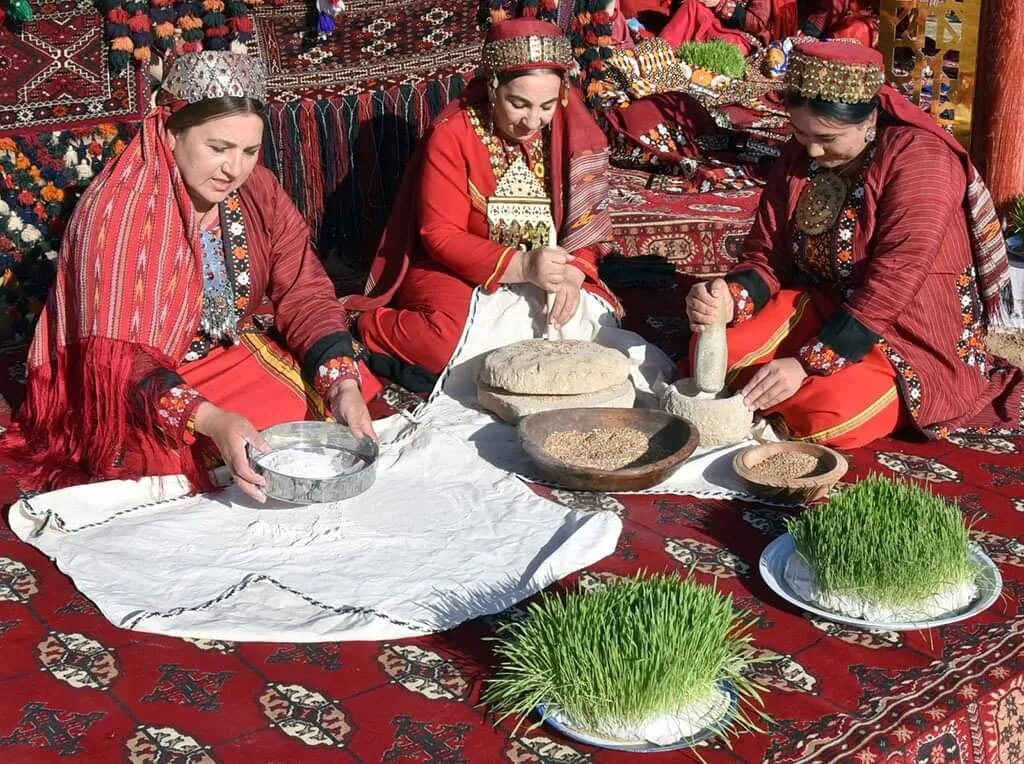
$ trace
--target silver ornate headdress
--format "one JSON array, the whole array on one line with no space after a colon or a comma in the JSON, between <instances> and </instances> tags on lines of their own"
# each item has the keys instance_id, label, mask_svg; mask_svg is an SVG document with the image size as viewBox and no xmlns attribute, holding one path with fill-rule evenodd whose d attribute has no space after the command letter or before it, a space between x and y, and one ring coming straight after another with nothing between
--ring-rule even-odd
<instances>
[{"instance_id":1,"label":"silver ornate headdress","mask_svg":"<svg viewBox=\"0 0 1024 764\"><path fill-rule=\"evenodd\" d=\"M161 86L164 97L190 104L206 99L225 97L248 97L265 103L267 98L266 69L259 59L245 54L219 51L202 51L183 54L175 58L168 73Z\"/></svg>"}]
</instances>

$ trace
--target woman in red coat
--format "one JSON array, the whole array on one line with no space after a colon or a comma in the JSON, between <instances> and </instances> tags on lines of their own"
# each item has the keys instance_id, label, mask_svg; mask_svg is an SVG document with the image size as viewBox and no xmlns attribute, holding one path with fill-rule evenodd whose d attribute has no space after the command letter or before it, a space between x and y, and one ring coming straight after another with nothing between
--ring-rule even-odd
<instances>
[{"instance_id":1,"label":"woman in red coat","mask_svg":"<svg viewBox=\"0 0 1024 764\"><path fill-rule=\"evenodd\" d=\"M879 0L817 0L814 8L803 21L802 32L812 37L824 39L855 39L868 47L877 47L879 34Z\"/></svg>"},{"instance_id":2,"label":"woman in red coat","mask_svg":"<svg viewBox=\"0 0 1024 764\"><path fill-rule=\"evenodd\" d=\"M357 329L369 350L396 360L392 370L373 369L413 389L407 378L432 379L446 366L464 330L474 289L493 292L503 284L531 283L555 296L548 319L558 326L573 316L583 289L596 291L611 300L598 279L596 264L611 238L606 172L608 155L605 137L567 78L574 63L569 42L557 26L525 17L492 26L482 51L487 80L478 80L439 116L409 168L372 268L366 296L346 298L346 307L363 311ZM546 222L528 225L515 221L517 200L530 198L528 217L540 214Z\"/></svg>"},{"instance_id":3,"label":"woman in red coat","mask_svg":"<svg viewBox=\"0 0 1024 764\"><path fill-rule=\"evenodd\" d=\"M356 434L374 436L360 385L360 347L348 334L348 319L312 246L305 222L272 174L257 164L263 138L265 87L262 65L246 56L213 51L181 55L173 64L159 94L161 104L147 116L140 132L88 188L74 211L62 244L56 279L29 352L27 398L1 446L23 465L18 478L26 489L47 489L89 481L184 473L197 488L212 488L209 468L225 461L243 491L262 502L264 481L247 464L246 446L266 447L258 430L283 421L334 418L348 423ZM277 338L262 330L273 324ZM263 315L269 302L274 315Z\"/></svg>"},{"instance_id":4,"label":"woman in red coat","mask_svg":"<svg viewBox=\"0 0 1024 764\"><path fill-rule=\"evenodd\" d=\"M793 437L847 447L859 446L910 424L929 436L1021 433L1024 374L985 351L988 324L1004 307L1009 287L1007 255L991 198L963 148L921 111L883 82L882 56L873 49L845 42L814 42L797 47L786 79L794 137L774 169L740 259L724 279L694 286L687 298L687 313L695 333L712 321L720 301L725 300L732 324L728 332L731 389L742 391L748 406L783 422Z\"/></svg>"}]
</instances>

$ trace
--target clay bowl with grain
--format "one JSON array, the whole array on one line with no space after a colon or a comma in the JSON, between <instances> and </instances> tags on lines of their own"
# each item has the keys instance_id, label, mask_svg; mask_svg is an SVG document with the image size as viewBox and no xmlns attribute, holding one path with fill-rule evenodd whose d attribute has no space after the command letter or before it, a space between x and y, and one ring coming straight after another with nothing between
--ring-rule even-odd
<instances>
[{"instance_id":1,"label":"clay bowl with grain","mask_svg":"<svg viewBox=\"0 0 1024 764\"><path fill-rule=\"evenodd\" d=\"M673 474L699 446L699 434L695 426L685 419L657 410L626 408L574 408L542 412L525 417L517 426L520 445L545 476L562 487L577 490L602 491L637 491L655 486ZM589 438L599 438L610 445L595 458L589 458L576 449ZM621 434L625 440L616 439Z\"/></svg>"},{"instance_id":2,"label":"clay bowl with grain","mask_svg":"<svg viewBox=\"0 0 1024 764\"><path fill-rule=\"evenodd\" d=\"M827 497L834 486L848 470L848 464L845 458L835 450L813 443L791 441L752 446L738 452L733 459L733 468L751 492L762 498L791 503L810 503Z\"/></svg>"}]
</instances>

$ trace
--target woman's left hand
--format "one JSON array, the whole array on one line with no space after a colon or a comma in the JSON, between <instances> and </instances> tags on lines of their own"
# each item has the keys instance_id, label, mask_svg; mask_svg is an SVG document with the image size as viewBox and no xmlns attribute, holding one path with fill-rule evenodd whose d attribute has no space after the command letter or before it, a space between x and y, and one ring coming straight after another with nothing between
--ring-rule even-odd
<instances>
[{"instance_id":1,"label":"woman's left hand","mask_svg":"<svg viewBox=\"0 0 1024 764\"><path fill-rule=\"evenodd\" d=\"M807 375L800 361L794 358L782 358L773 360L761 367L741 391L746 405L751 411L769 409L788 399L798 391Z\"/></svg>"},{"instance_id":2,"label":"woman's left hand","mask_svg":"<svg viewBox=\"0 0 1024 764\"><path fill-rule=\"evenodd\" d=\"M554 293L555 299L552 308L548 317L548 321L558 328L565 325L574 315L580 302L580 291L585 279L583 272L577 268L570 266L566 268L564 281Z\"/></svg>"},{"instance_id":3,"label":"woman's left hand","mask_svg":"<svg viewBox=\"0 0 1024 764\"><path fill-rule=\"evenodd\" d=\"M380 442L372 424L372 420L357 381L353 379L343 379L335 385L330 394L330 405L332 414L336 421L347 425L355 437L360 438L365 436Z\"/></svg>"}]
</instances>

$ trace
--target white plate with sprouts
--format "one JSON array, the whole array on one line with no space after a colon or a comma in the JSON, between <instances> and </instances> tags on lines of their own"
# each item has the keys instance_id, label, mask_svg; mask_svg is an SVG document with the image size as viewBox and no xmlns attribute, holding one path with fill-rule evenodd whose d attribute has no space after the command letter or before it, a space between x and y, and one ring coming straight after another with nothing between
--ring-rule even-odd
<instances>
[{"instance_id":1,"label":"white plate with sprouts","mask_svg":"<svg viewBox=\"0 0 1024 764\"><path fill-rule=\"evenodd\" d=\"M603 749L641 753L655 753L687 749L716 737L731 725L739 709L739 695L734 685L728 681L723 681L719 686L728 696L728 707L715 724L707 727L695 734L672 743L663 745L644 740L627 740L607 737L594 732L582 730L568 725L554 715L550 714L544 706L538 706L537 710L543 721L565 736L575 741Z\"/></svg>"},{"instance_id":2,"label":"white plate with sprouts","mask_svg":"<svg viewBox=\"0 0 1024 764\"><path fill-rule=\"evenodd\" d=\"M975 581L979 592L968 606L936 617L919 620L896 622L873 621L849 616L823 608L818 605L799 596L785 577L786 566L791 556L797 553L793 536L787 533L772 541L765 549L760 557L759 570L762 578L769 587L783 599L801 609L831 621L861 628L895 631L922 630L950 624L968 619L984 611L995 602L1002 590L1002 577L997 567L981 548L974 544L970 544L970 559L978 565L979 571Z\"/></svg>"}]
</instances>

